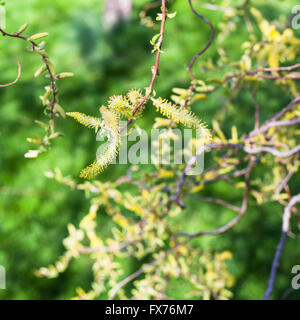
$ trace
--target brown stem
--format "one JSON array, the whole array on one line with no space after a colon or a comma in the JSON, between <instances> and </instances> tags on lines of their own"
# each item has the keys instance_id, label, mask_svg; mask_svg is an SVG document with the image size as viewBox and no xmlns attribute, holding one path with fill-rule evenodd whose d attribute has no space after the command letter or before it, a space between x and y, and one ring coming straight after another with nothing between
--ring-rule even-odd
<instances>
[{"instance_id":1,"label":"brown stem","mask_svg":"<svg viewBox=\"0 0 300 320\"><path fill-rule=\"evenodd\" d=\"M292 209L296 204L300 202L300 192L299 194L292 197L288 204L285 208L283 216L282 228L282 232L280 240L278 245L276 251L272 265L271 270L270 276L267 289L263 298L263 300L267 300L271 297L277 273L277 270L279 266L279 261L283 251L287 236L288 231L289 233L290 223L291 213Z\"/></svg>"},{"instance_id":2,"label":"brown stem","mask_svg":"<svg viewBox=\"0 0 300 320\"><path fill-rule=\"evenodd\" d=\"M156 55L155 64L151 69L152 69L152 76L150 84L148 88L148 92L147 93L144 97L134 109L132 115L134 116L139 109L140 108L145 104L151 94L152 94L154 85L156 79L159 74L159 65L161 53L161 49L164 37L165 25L167 14L166 4L166 0L162 0L161 2L162 6L161 5L162 11L162 18L161 22L160 35L157 44L157 51ZM126 127L127 127L133 122L132 118L128 120Z\"/></svg>"}]
</instances>

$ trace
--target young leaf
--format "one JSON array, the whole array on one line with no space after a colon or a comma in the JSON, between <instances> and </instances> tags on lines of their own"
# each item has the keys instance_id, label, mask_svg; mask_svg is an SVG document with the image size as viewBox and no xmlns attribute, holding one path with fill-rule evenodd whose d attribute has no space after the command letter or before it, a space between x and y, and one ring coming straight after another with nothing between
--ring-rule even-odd
<instances>
[{"instance_id":1,"label":"young leaf","mask_svg":"<svg viewBox=\"0 0 300 320\"><path fill-rule=\"evenodd\" d=\"M51 75L55 75L55 70L53 65L50 60L47 59L46 61L47 67L48 65L50 72L53 74Z\"/></svg>"},{"instance_id":2,"label":"young leaf","mask_svg":"<svg viewBox=\"0 0 300 320\"><path fill-rule=\"evenodd\" d=\"M42 66L35 72L34 77L38 77L40 75L47 69L45 65Z\"/></svg>"},{"instance_id":3,"label":"young leaf","mask_svg":"<svg viewBox=\"0 0 300 320\"><path fill-rule=\"evenodd\" d=\"M34 49L30 48L28 49L31 51L32 51L36 52L42 56L43 57L48 58L48 57L47 53L43 50L40 49L36 47L32 48Z\"/></svg>"},{"instance_id":4,"label":"young leaf","mask_svg":"<svg viewBox=\"0 0 300 320\"><path fill-rule=\"evenodd\" d=\"M63 72L65 73L61 73L56 75L56 79L60 79L69 77L73 77L74 75L73 73L67 72Z\"/></svg>"},{"instance_id":5,"label":"young leaf","mask_svg":"<svg viewBox=\"0 0 300 320\"><path fill-rule=\"evenodd\" d=\"M30 150L23 156L26 158L37 158L37 157L40 152L39 150Z\"/></svg>"},{"instance_id":6,"label":"young leaf","mask_svg":"<svg viewBox=\"0 0 300 320\"><path fill-rule=\"evenodd\" d=\"M23 25L22 25L17 32L18 36L19 35L25 31L27 29L28 25L27 23Z\"/></svg>"},{"instance_id":7,"label":"young leaf","mask_svg":"<svg viewBox=\"0 0 300 320\"><path fill-rule=\"evenodd\" d=\"M31 36L26 40L30 41L34 41L44 37L48 36L48 33L37 33L39 34L35 34Z\"/></svg>"},{"instance_id":8,"label":"young leaf","mask_svg":"<svg viewBox=\"0 0 300 320\"><path fill-rule=\"evenodd\" d=\"M170 20L171 19L175 17L177 13L178 12L173 12L175 13L168 13L167 16Z\"/></svg>"},{"instance_id":9,"label":"young leaf","mask_svg":"<svg viewBox=\"0 0 300 320\"><path fill-rule=\"evenodd\" d=\"M66 116L64 109L57 103L55 104L55 108L64 119Z\"/></svg>"}]
</instances>

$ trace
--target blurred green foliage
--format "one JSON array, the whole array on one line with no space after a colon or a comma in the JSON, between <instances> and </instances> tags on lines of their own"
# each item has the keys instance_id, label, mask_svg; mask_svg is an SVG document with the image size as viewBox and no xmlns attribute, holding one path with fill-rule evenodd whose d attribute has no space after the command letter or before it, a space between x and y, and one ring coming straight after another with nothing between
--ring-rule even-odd
<instances>
[{"instance_id":1,"label":"blurred green foliage","mask_svg":"<svg viewBox=\"0 0 300 320\"><path fill-rule=\"evenodd\" d=\"M47 80L42 78L34 79L33 74L40 65L38 57L27 52L25 43L19 40L0 37L0 83L6 83L14 79L19 58L22 64L22 76L17 85L0 90L0 264L7 269L7 289L0 291L0 299L67 299L74 296L74 283L88 290L91 273L87 259L73 262L68 270L56 279L36 278L33 273L35 269L53 262L63 251L62 240L67 234L67 222L77 224L87 211L89 205L83 193L71 189L45 177L43 172L60 168L63 174L77 177L80 170L94 159L97 145L93 134L70 119L57 119L56 126L66 136L55 140L50 151L33 160L23 158L30 146L25 138L40 134L42 129L34 123L34 119L43 120L43 111L39 99ZM73 78L59 81L60 103L67 111L77 111L97 116L99 106L106 103L108 97L113 94L123 94L131 88L143 88L148 85L151 75L150 67L154 58L150 53L151 49L150 40L156 31L141 25L138 13L148 1L136 0L131 21L117 26L112 31L106 31L102 24L104 1L88 0L35 0L25 1L9 0L6 5L7 15L7 32L15 32L23 23L29 23L30 34L48 31L47 50L58 71L69 71L75 74ZM233 259L229 264L229 269L235 278L234 299L261 299L266 287L272 260L280 233L282 206L268 203L258 209L254 201L243 220L226 234L195 240L203 249L228 250L233 253ZM170 5L170 12L177 11L176 19L168 20L160 70L155 89L160 96L170 97L172 87L187 87L189 79L186 67L191 57L202 48L209 36L209 29L190 11L187 1L177 0ZM225 208L189 200L184 214L190 219L185 219L182 229L191 232L201 229L212 229L225 223L234 216L232 212ZM300 250L294 239L289 239L283 255L274 295L279 298L290 285L292 266L300 263ZM289 97L276 90L272 82L265 82L258 98L262 107L262 120L289 102ZM238 126L253 126L253 106L249 94L241 92L237 98L239 110L229 110L226 120L229 131L233 123ZM279 16L288 17L297 1L273 1L263 2L256 0L254 4L270 19L279 20ZM222 106L222 92L211 96L204 102L200 101L193 106L193 110L210 125L212 118ZM240 60L242 42L247 40L247 30L243 24L230 36L225 44L233 60ZM239 191L233 192L222 182L205 189L205 195L219 197L231 195L233 202L240 197ZM114 179L126 172L126 165L110 166L100 177L101 180ZM140 126L150 129L156 112L148 107L145 117L139 121ZM217 28L220 17L219 12L201 9ZM219 52L215 42L212 47L202 58L215 60ZM185 284L179 280L171 283L170 289L180 293ZM299 176L292 181L294 191L300 188ZM134 260L123 267L134 271ZM290 298L300 298L300 292L294 292ZM226 5L229 1L214 1ZM197 71L196 76L206 78ZM244 1L230 1L235 4ZM156 11L152 10L150 14L155 15Z\"/></svg>"}]
</instances>

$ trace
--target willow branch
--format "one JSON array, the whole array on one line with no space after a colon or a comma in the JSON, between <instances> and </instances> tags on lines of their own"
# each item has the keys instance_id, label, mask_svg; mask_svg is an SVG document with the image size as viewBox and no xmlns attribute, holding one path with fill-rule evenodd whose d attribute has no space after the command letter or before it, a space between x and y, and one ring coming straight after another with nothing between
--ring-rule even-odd
<instances>
[{"instance_id":1,"label":"willow branch","mask_svg":"<svg viewBox=\"0 0 300 320\"><path fill-rule=\"evenodd\" d=\"M248 206L248 199L250 188L250 178L251 172L255 164L255 158L252 158L249 163L247 173L245 176L245 186L241 208L237 208L239 214L227 224L217 229L210 231L202 231L192 234L187 233L183 232L179 232L175 235L180 236L184 236L191 240L197 237L209 235L215 235L223 233L227 231L237 224L245 214Z\"/></svg>"},{"instance_id":2,"label":"willow branch","mask_svg":"<svg viewBox=\"0 0 300 320\"><path fill-rule=\"evenodd\" d=\"M279 195L282 189L284 188L286 189L288 185L287 186L288 182L296 171L297 170L297 166L296 164L299 158L299 152L294 158L293 165L288 172L289 173L285 176L283 178L280 182L276 188L274 194L276 199Z\"/></svg>"},{"instance_id":3,"label":"willow branch","mask_svg":"<svg viewBox=\"0 0 300 320\"><path fill-rule=\"evenodd\" d=\"M152 76L150 84L148 88L147 94L145 96L134 109L132 115L134 116L139 109L140 108L145 104L151 94L152 94L154 85L156 79L159 74L159 65L161 53L161 49L164 38L165 25L167 14L166 4L166 0L162 0L161 2L162 6L161 5L162 11L161 24L160 31L160 35L157 44L157 51L156 55L155 64L151 69L152 69ZM130 125L133 121L133 119L132 118L128 120L126 127Z\"/></svg>"},{"instance_id":4,"label":"willow branch","mask_svg":"<svg viewBox=\"0 0 300 320\"><path fill-rule=\"evenodd\" d=\"M193 56L189 64L188 69L188 70L190 77L191 85L190 83L189 93L192 94L196 85L193 82L195 79L193 71L193 67L195 62L199 57L205 53L212 43L214 39L215 35L215 31L213 26L211 22L197 11L195 9L192 4L192 0L188 0L189 4L190 7L194 14L198 16L201 19L210 27L211 33L210 37L207 43L204 48ZM188 107L187 106L190 100L190 98L188 98L185 103L184 107Z\"/></svg>"},{"instance_id":5,"label":"willow branch","mask_svg":"<svg viewBox=\"0 0 300 320\"><path fill-rule=\"evenodd\" d=\"M221 199L218 199L210 197L199 197L193 196L191 195L190 197L197 200L206 202L215 203L226 207L234 211L239 212L240 212L240 208L225 201Z\"/></svg>"},{"instance_id":6,"label":"willow branch","mask_svg":"<svg viewBox=\"0 0 300 320\"><path fill-rule=\"evenodd\" d=\"M282 232L280 240L276 250L272 265L271 270L270 276L267 289L263 298L263 300L267 300L271 297L273 290L278 268L280 264L279 265L280 258L282 254L286 240L290 227L290 221L292 209L296 204L300 202L300 192L299 194L292 197L288 204L285 208L283 216L282 228Z\"/></svg>"},{"instance_id":7,"label":"willow branch","mask_svg":"<svg viewBox=\"0 0 300 320\"><path fill-rule=\"evenodd\" d=\"M52 100L51 100L49 105L50 109L50 125L48 129L47 136L48 138L54 131L54 125L55 125L54 121L54 117L56 113L57 113L55 109L55 105L57 101L58 90L56 86L56 81L55 74L53 74L48 64L47 63L47 58L44 56L42 56L42 60L45 65L47 71L50 78L50 85L53 93L52 96ZM32 41L28 41L28 39L24 36L18 33L14 34L5 32L4 30L0 28L0 33L4 36L21 39L22 40L31 43L33 52L37 49L38 49L38 46L36 42Z\"/></svg>"},{"instance_id":8,"label":"willow branch","mask_svg":"<svg viewBox=\"0 0 300 320\"><path fill-rule=\"evenodd\" d=\"M255 154L263 152L269 153L277 157L286 158L291 156L299 152L300 152L300 145L299 145L294 148L286 152L282 152L277 150L278 149L267 147L249 148L243 147L242 149L246 152L250 154Z\"/></svg>"},{"instance_id":9,"label":"willow branch","mask_svg":"<svg viewBox=\"0 0 300 320\"><path fill-rule=\"evenodd\" d=\"M271 128L278 127L286 126L290 126L300 124L300 118L296 118L296 119L289 120L275 121L268 122L260 128L257 129L253 131L250 135L250 137L252 137L263 133L267 131Z\"/></svg>"},{"instance_id":10,"label":"willow branch","mask_svg":"<svg viewBox=\"0 0 300 320\"><path fill-rule=\"evenodd\" d=\"M265 74L263 73L269 72L290 71L300 68L300 64L296 64L294 65L285 67L269 68L260 68L240 73L233 73L228 75L222 80L220 84L209 90L201 92L205 94L210 94L216 91L229 82L234 79L238 79L235 85L234 84L234 88L237 88L238 86L245 77L250 76L255 76L259 78L271 80L279 80L277 79L286 80L295 80L299 79L299 76L294 76L290 74L289 76L283 76L279 75L277 76Z\"/></svg>"},{"instance_id":11,"label":"willow branch","mask_svg":"<svg viewBox=\"0 0 300 320\"><path fill-rule=\"evenodd\" d=\"M168 250L161 255L161 256L147 264L143 266L138 270L127 277L120 282L111 290L109 300L113 300L120 289L133 280L145 272L151 267L157 264L171 253L181 246L181 244L177 244L177 245Z\"/></svg>"},{"instance_id":12,"label":"willow branch","mask_svg":"<svg viewBox=\"0 0 300 320\"><path fill-rule=\"evenodd\" d=\"M110 252L112 253L121 251L123 249L128 246L131 242L127 241L126 241L117 246L113 246L97 248L87 247L82 247L78 250L80 254L81 253L85 254L96 253L105 253Z\"/></svg>"},{"instance_id":13,"label":"willow branch","mask_svg":"<svg viewBox=\"0 0 300 320\"><path fill-rule=\"evenodd\" d=\"M207 43L203 49L196 54L194 55L189 64L188 69L190 76L191 82L195 80L193 72L193 66L195 62L201 55L205 53L208 48L209 48L213 41L215 36L215 31L213 26L211 22L206 18L198 12L195 9L192 4L192 0L188 0L190 7L194 14L198 16L200 18L210 27L211 33L210 37ZM194 88L194 87L193 83L190 89L192 92Z\"/></svg>"},{"instance_id":14,"label":"willow branch","mask_svg":"<svg viewBox=\"0 0 300 320\"><path fill-rule=\"evenodd\" d=\"M257 130L252 131L249 135L250 138L259 134L265 131L265 128L267 128L267 131L270 127L269 124L274 122L279 119L288 112L292 111L300 102L300 95L294 99L284 108L279 112L274 115L268 120Z\"/></svg>"},{"instance_id":15,"label":"willow branch","mask_svg":"<svg viewBox=\"0 0 300 320\"><path fill-rule=\"evenodd\" d=\"M238 148L242 147L240 145L230 144L208 144L210 145L202 146L195 155L191 157L180 178L177 184L177 188L175 196L171 198L171 202L172 201L178 202L176 203L183 208L186 207L180 198L181 191L186 178L193 166L196 162L198 157L208 150L215 149L230 148L228 149L234 148Z\"/></svg>"},{"instance_id":16,"label":"willow branch","mask_svg":"<svg viewBox=\"0 0 300 320\"><path fill-rule=\"evenodd\" d=\"M21 72L21 65L19 59L18 62L18 71L17 78L12 82L2 85L0 85L0 87L7 87L13 85L18 82L19 78L20 80Z\"/></svg>"}]
</instances>

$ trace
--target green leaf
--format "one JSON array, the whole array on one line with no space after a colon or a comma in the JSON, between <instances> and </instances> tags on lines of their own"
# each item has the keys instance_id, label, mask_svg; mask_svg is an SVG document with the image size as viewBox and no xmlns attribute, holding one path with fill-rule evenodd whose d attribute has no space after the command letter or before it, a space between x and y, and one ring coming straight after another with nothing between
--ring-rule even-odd
<instances>
[{"instance_id":1,"label":"green leaf","mask_svg":"<svg viewBox=\"0 0 300 320\"><path fill-rule=\"evenodd\" d=\"M48 127L48 125L43 122L39 121L40 120L35 120L35 123L39 125L45 129L49 128Z\"/></svg>"},{"instance_id":2,"label":"green leaf","mask_svg":"<svg viewBox=\"0 0 300 320\"><path fill-rule=\"evenodd\" d=\"M38 49L40 48L35 47L32 49L33 48L29 48L30 51L32 51L36 52L42 56L43 57L47 58L48 56L46 52L42 50Z\"/></svg>"},{"instance_id":3,"label":"green leaf","mask_svg":"<svg viewBox=\"0 0 300 320\"><path fill-rule=\"evenodd\" d=\"M167 14L167 17L171 19L175 17L177 13L178 12L173 12L175 13L171 13Z\"/></svg>"},{"instance_id":4,"label":"green leaf","mask_svg":"<svg viewBox=\"0 0 300 320\"><path fill-rule=\"evenodd\" d=\"M51 75L55 75L55 70L53 65L50 60L47 59L46 61L47 67L48 65L50 72L53 74Z\"/></svg>"},{"instance_id":5,"label":"green leaf","mask_svg":"<svg viewBox=\"0 0 300 320\"><path fill-rule=\"evenodd\" d=\"M55 108L64 119L66 116L64 109L57 103L55 104Z\"/></svg>"},{"instance_id":6,"label":"green leaf","mask_svg":"<svg viewBox=\"0 0 300 320\"><path fill-rule=\"evenodd\" d=\"M35 72L34 77L38 77L40 75L47 69L45 65L42 66Z\"/></svg>"},{"instance_id":7,"label":"green leaf","mask_svg":"<svg viewBox=\"0 0 300 320\"><path fill-rule=\"evenodd\" d=\"M150 42L154 47L156 43L156 42L160 36L160 33L158 33L154 35Z\"/></svg>"}]
</instances>

